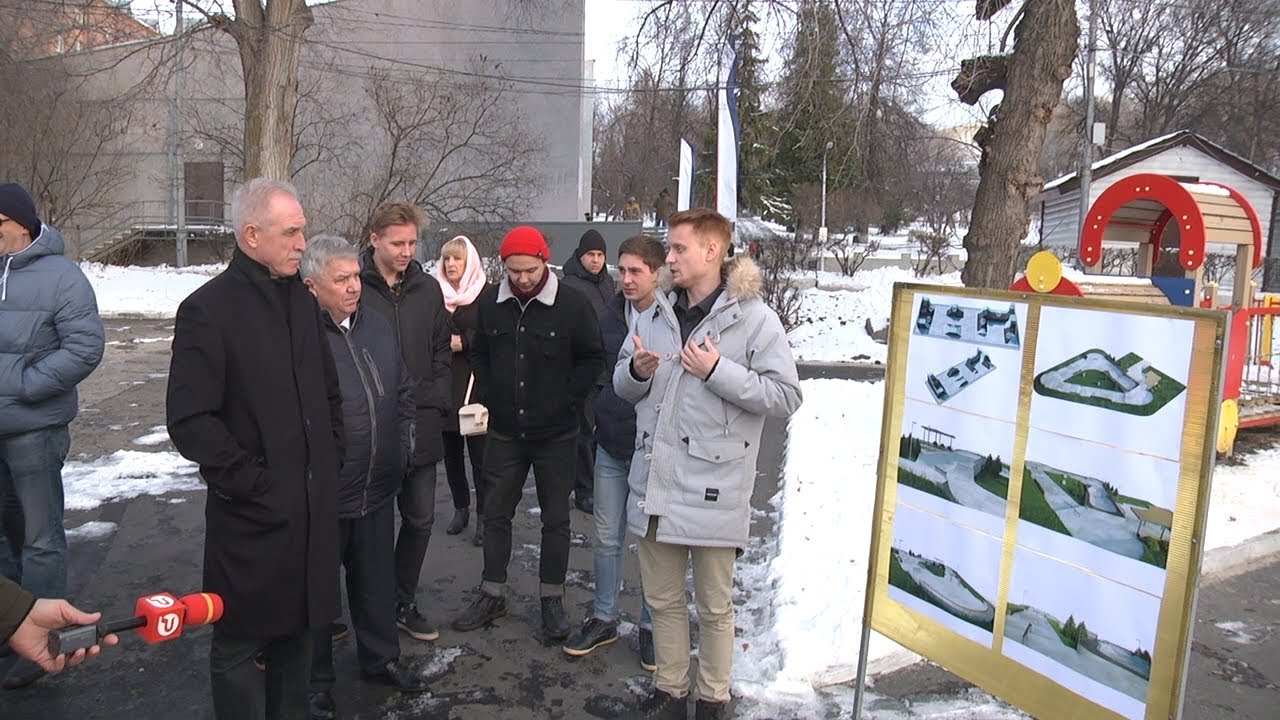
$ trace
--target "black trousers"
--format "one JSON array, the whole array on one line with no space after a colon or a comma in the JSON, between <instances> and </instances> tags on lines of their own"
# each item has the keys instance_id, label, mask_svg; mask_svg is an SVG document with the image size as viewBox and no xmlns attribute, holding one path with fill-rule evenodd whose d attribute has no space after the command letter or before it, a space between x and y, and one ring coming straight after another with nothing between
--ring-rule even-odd
<instances>
[{"instance_id":1,"label":"black trousers","mask_svg":"<svg viewBox=\"0 0 1280 720\"><path fill-rule=\"evenodd\" d=\"M339 545L345 574L348 602L356 639L358 664L365 674L377 674L387 662L399 659L400 651L395 610L394 525L394 504L388 501L379 509L361 518L339 519ZM327 625L313 630L313 645L310 684L312 691L326 691L332 688L336 679L333 663L331 632Z\"/></svg>"},{"instance_id":2,"label":"black trousers","mask_svg":"<svg viewBox=\"0 0 1280 720\"><path fill-rule=\"evenodd\" d=\"M307 679L311 660L311 630L305 630L296 634L269 639L248 639L227 637L215 624L210 649L210 665L214 715L217 720L307 720L309 716ZM266 672L259 671L252 660L260 652L265 656Z\"/></svg>"},{"instance_id":3,"label":"black trousers","mask_svg":"<svg viewBox=\"0 0 1280 720\"><path fill-rule=\"evenodd\" d=\"M470 492L466 475L466 459L464 455L464 449L469 456L475 489L477 514L482 515L484 508L484 486L483 467L485 435L462 436L459 432L446 430L442 434L444 458L447 480L455 509L467 509L470 505Z\"/></svg>"},{"instance_id":4,"label":"black trousers","mask_svg":"<svg viewBox=\"0 0 1280 720\"><path fill-rule=\"evenodd\" d=\"M577 439L574 475L574 491L577 497L594 497L594 462L596 446L595 437L595 415L594 400L600 392L599 388L593 388L584 402L579 415L579 434Z\"/></svg>"},{"instance_id":5,"label":"black trousers","mask_svg":"<svg viewBox=\"0 0 1280 720\"><path fill-rule=\"evenodd\" d=\"M484 519L484 568L482 577L491 592L506 582L512 547L512 520L520 501L529 470L533 468L542 524L539 576L542 584L563 586L568 566L570 533L570 495L573 485L573 468L578 432L573 431L561 437L549 440L521 440L490 431L486 445L484 468L487 486Z\"/></svg>"},{"instance_id":6,"label":"black trousers","mask_svg":"<svg viewBox=\"0 0 1280 720\"><path fill-rule=\"evenodd\" d=\"M397 504L402 519L394 550L396 603L406 604L415 602L417 587L427 551L434 522L437 478L437 463L414 468L405 479L397 498Z\"/></svg>"}]
</instances>

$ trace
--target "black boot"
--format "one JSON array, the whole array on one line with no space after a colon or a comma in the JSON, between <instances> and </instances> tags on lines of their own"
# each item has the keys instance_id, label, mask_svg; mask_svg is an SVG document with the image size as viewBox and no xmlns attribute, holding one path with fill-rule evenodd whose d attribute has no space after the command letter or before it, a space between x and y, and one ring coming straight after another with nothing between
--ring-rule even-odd
<instances>
[{"instance_id":1,"label":"black boot","mask_svg":"<svg viewBox=\"0 0 1280 720\"><path fill-rule=\"evenodd\" d=\"M724 720L728 717L727 710L728 703L710 701L699 698L696 703L695 720Z\"/></svg>"},{"instance_id":2,"label":"black boot","mask_svg":"<svg viewBox=\"0 0 1280 720\"><path fill-rule=\"evenodd\" d=\"M549 638L555 640L563 640L567 638L572 630L563 606L563 599L559 596L543 596L541 600L541 613L544 630Z\"/></svg>"},{"instance_id":3,"label":"black boot","mask_svg":"<svg viewBox=\"0 0 1280 720\"><path fill-rule=\"evenodd\" d=\"M474 533L472 539L473 546L479 547L483 547L484 542L483 523L483 517L478 513L474 529Z\"/></svg>"},{"instance_id":4,"label":"black boot","mask_svg":"<svg viewBox=\"0 0 1280 720\"><path fill-rule=\"evenodd\" d=\"M447 535L457 535L461 533L463 529L467 527L469 523L469 507L456 508L453 516L446 530Z\"/></svg>"},{"instance_id":5,"label":"black boot","mask_svg":"<svg viewBox=\"0 0 1280 720\"><path fill-rule=\"evenodd\" d=\"M477 629L506 614L505 598L478 591L475 599L452 624L453 629L464 632Z\"/></svg>"},{"instance_id":6,"label":"black boot","mask_svg":"<svg viewBox=\"0 0 1280 720\"><path fill-rule=\"evenodd\" d=\"M687 700L683 698L677 698L663 691L655 689L652 695L634 709L622 715L623 720L687 720Z\"/></svg>"}]
</instances>

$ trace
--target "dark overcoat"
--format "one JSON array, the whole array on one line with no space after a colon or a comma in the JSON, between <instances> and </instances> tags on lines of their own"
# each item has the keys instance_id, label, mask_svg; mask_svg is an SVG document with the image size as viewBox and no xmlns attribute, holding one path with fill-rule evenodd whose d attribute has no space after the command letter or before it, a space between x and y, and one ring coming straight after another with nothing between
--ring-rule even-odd
<instances>
[{"instance_id":1,"label":"dark overcoat","mask_svg":"<svg viewBox=\"0 0 1280 720\"><path fill-rule=\"evenodd\" d=\"M469 353L473 342L478 319L478 297L472 303L458 306L449 316L451 334L459 335L462 343L462 351L454 352L452 358L451 408L446 419L445 428L456 432L459 428L457 410L466 404L466 394L472 371Z\"/></svg>"},{"instance_id":2,"label":"dark overcoat","mask_svg":"<svg viewBox=\"0 0 1280 720\"><path fill-rule=\"evenodd\" d=\"M208 487L203 590L221 594L226 607L219 630L235 638L266 639L326 625L339 616L337 488L342 454L341 397L339 383L318 305L297 276L273 281L266 268L237 249L227 269L190 295L177 310L167 397L167 429L179 453L197 463Z\"/></svg>"}]
</instances>

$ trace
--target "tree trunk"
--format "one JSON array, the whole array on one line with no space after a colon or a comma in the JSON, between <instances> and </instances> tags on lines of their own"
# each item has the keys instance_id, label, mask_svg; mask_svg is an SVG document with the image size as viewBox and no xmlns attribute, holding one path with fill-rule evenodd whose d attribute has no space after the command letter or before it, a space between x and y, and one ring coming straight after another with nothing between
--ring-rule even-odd
<instances>
[{"instance_id":1,"label":"tree trunk","mask_svg":"<svg viewBox=\"0 0 1280 720\"><path fill-rule=\"evenodd\" d=\"M961 275L964 286L1007 289L1014 280L1020 245L1029 224L1029 200L1043 187L1038 165L1050 118L1061 97L1063 83L1069 76L1078 45L1079 27L1073 0L1025 0L1024 14L1016 29L1014 50L1008 64L1005 92L988 137L982 147L979 184L964 245L969 255Z\"/></svg>"},{"instance_id":2,"label":"tree trunk","mask_svg":"<svg viewBox=\"0 0 1280 720\"><path fill-rule=\"evenodd\" d=\"M265 0L265 9L261 0L233 0L237 18L225 29L236 39L241 58L245 92L244 135L244 179L259 177L286 180L290 179L294 145L294 113L297 102L299 62L304 33L313 24L313 16L305 0Z\"/></svg>"}]
</instances>

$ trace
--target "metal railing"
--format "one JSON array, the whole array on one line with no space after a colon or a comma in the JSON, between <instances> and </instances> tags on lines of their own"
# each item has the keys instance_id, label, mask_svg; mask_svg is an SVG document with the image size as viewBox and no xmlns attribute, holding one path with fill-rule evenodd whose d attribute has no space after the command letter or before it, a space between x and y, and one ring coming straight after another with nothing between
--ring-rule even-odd
<instances>
[{"instance_id":1,"label":"metal railing","mask_svg":"<svg viewBox=\"0 0 1280 720\"><path fill-rule=\"evenodd\" d=\"M101 261L122 248L144 241L175 241L179 231L177 219L165 201L148 201L124 206L100 215L86 217L68 227L61 228L64 235L72 244L81 259ZM186 215L182 227L189 239L221 239L231 235L227 203L220 201L188 200L186 204Z\"/></svg>"},{"instance_id":2,"label":"metal railing","mask_svg":"<svg viewBox=\"0 0 1280 720\"><path fill-rule=\"evenodd\" d=\"M1238 311L1243 317L1232 330L1244 329L1246 338L1245 349L1239 382L1239 408L1242 422L1263 416L1280 415L1280 355L1274 343L1274 336L1277 320L1280 316L1280 295L1266 294L1259 299L1261 304Z\"/></svg>"}]
</instances>

